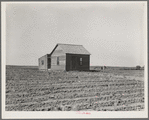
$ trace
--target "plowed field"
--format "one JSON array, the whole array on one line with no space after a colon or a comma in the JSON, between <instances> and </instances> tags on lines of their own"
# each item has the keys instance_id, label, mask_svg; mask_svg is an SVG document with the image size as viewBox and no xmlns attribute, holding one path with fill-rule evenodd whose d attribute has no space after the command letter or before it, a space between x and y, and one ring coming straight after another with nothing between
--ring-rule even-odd
<instances>
[{"instance_id":1,"label":"plowed field","mask_svg":"<svg viewBox=\"0 0 149 120\"><path fill-rule=\"evenodd\" d=\"M40 71L34 67L34 69L30 68L10 67L12 68L6 68L6 111L135 111L144 110L144 70L118 70L95 72L79 72L75 71L67 72L62 72L58 71L56 72L48 71L50 72L44 71Z\"/></svg>"}]
</instances>

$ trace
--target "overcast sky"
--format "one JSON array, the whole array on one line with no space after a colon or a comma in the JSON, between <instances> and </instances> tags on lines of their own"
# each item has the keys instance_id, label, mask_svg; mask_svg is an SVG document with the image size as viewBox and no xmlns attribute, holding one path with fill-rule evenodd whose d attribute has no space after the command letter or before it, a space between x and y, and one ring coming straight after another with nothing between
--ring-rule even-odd
<instances>
[{"instance_id":1,"label":"overcast sky","mask_svg":"<svg viewBox=\"0 0 149 120\"><path fill-rule=\"evenodd\" d=\"M61 3L55 2L57 3L25 3L21 4L11 3L6 4L6 65L38 65L38 58L42 56L51 52L57 43L74 44L81 44L91 53L90 62L91 65L121 66L129 66L144 65L145 40L145 17L146 13L145 8L146 3L140 2L114 3L110 2L102 3L101 2L95 3Z\"/></svg>"}]
</instances>

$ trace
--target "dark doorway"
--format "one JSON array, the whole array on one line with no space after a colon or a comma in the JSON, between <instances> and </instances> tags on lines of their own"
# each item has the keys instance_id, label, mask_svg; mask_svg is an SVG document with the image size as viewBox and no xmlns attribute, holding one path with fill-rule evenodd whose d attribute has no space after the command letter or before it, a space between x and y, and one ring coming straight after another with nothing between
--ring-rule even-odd
<instances>
[{"instance_id":1,"label":"dark doorway","mask_svg":"<svg viewBox=\"0 0 149 120\"><path fill-rule=\"evenodd\" d=\"M71 59L71 64L70 69L72 70L76 70L77 68L77 57L76 56L72 56Z\"/></svg>"},{"instance_id":2,"label":"dark doorway","mask_svg":"<svg viewBox=\"0 0 149 120\"><path fill-rule=\"evenodd\" d=\"M48 61L48 69L52 68L51 67L51 58L49 57L47 61Z\"/></svg>"}]
</instances>

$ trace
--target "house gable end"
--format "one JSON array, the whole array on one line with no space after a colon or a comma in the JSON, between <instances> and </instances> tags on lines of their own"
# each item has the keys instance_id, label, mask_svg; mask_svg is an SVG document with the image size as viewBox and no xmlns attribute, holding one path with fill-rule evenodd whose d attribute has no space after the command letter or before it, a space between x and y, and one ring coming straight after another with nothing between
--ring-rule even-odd
<instances>
[{"instance_id":1,"label":"house gable end","mask_svg":"<svg viewBox=\"0 0 149 120\"><path fill-rule=\"evenodd\" d=\"M58 45L56 45L56 46L53 50L51 54L51 69L54 70L65 70L66 56L66 55L63 51L61 47Z\"/></svg>"},{"instance_id":2,"label":"house gable end","mask_svg":"<svg viewBox=\"0 0 149 120\"><path fill-rule=\"evenodd\" d=\"M58 53L64 55L65 55L65 54L62 48L57 44L50 54L52 56L56 53L60 52Z\"/></svg>"}]
</instances>

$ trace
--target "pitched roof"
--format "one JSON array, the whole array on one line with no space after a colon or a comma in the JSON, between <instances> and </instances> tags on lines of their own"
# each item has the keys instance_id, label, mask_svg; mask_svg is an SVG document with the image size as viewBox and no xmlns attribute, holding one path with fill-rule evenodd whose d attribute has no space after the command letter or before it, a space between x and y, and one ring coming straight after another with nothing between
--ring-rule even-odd
<instances>
[{"instance_id":1,"label":"pitched roof","mask_svg":"<svg viewBox=\"0 0 149 120\"><path fill-rule=\"evenodd\" d=\"M90 55L90 54L82 45L68 44L62 44L58 43L51 53L52 54L54 50L55 50L57 46L61 46L60 47L63 51L64 53L77 54L85 54Z\"/></svg>"}]
</instances>

